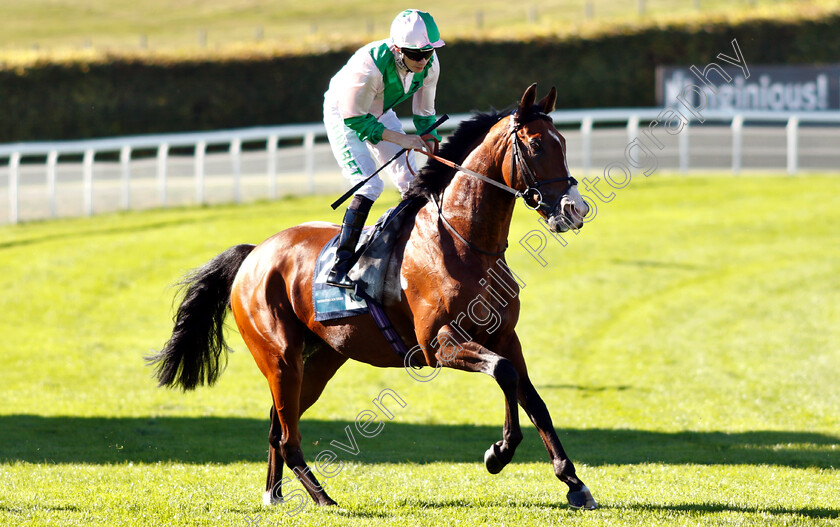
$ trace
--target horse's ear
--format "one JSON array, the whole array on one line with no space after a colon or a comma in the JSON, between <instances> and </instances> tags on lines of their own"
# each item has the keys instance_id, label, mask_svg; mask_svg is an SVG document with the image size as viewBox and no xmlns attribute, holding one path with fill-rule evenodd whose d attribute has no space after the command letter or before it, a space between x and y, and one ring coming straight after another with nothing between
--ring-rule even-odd
<instances>
[{"instance_id":1,"label":"horse's ear","mask_svg":"<svg viewBox=\"0 0 840 527\"><path fill-rule=\"evenodd\" d=\"M536 97L536 88L538 84L534 83L525 91L520 102L518 110L519 115L523 115L531 109L535 103Z\"/></svg>"},{"instance_id":2,"label":"horse's ear","mask_svg":"<svg viewBox=\"0 0 840 527\"><path fill-rule=\"evenodd\" d=\"M544 113L548 114L554 111L557 97L557 90L553 85L549 93L549 94L537 103L543 110Z\"/></svg>"}]
</instances>

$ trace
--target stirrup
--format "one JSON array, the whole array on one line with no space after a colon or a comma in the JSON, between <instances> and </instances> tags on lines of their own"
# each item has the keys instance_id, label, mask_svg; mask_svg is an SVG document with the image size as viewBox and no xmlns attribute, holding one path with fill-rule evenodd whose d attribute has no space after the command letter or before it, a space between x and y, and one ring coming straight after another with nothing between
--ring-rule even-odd
<instances>
[{"instance_id":1,"label":"stirrup","mask_svg":"<svg viewBox=\"0 0 840 527\"><path fill-rule=\"evenodd\" d=\"M346 272L340 276L336 272L335 274L331 271L329 275L326 280L326 284L331 286L349 289L355 289L355 283L349 279Z\"/></svg>"},{"instance_id":2,"label":"stirrup","mask_svg":"<svg viewBox=\"0 0 840 527\"><path fill-rule=\"evenodd\" d=\"M348 265L348 260L342 260L335 263L330 271L326 280L326 284L336 287L351 289L355 288L355 283L349 279L348 274L349 270Z\"/></svg>"}]
</instances>

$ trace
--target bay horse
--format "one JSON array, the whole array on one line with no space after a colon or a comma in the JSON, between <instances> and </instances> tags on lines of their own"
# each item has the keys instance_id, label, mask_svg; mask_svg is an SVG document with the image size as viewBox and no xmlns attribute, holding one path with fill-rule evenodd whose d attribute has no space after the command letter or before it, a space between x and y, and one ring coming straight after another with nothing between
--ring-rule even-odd
<instances>
[{"instance_id":1,"label":"bay horse","mask_svg":"<svg viewBox=\"0 0 840 527\"><path fill-rule=\"evenodd\" d=\"M384 307L400 337L417 353L410 354L411 366L446 367L493 376L504 394L505 416L502 437L485 452L486 470L497 474L510 462L522 438L517 403L522 406L543 439L557 477L568 486L567 500L573 508L595 509L599 506L577 474L555 431L548 410L532 384L515 328L520 312L517 283L497 284L497 288L513 291L507 300L486 286L501 275L493 271L504 259L511 219L518 196L556 232L581 228L588 209L566 164L565 141L548 115L555 108L556 88L536 103L536 85L531 85L513 110L476 115L463 123L441 147L440 157L458 164L454 169L432 159L420 172L405 197L418 201L411 218L404 222L395 246L402 296ZM193 390L199 384L213 385L223 368L227 349L221 328L229 306L242 337L269 384L273 402L270 414L268 470L264 500L268 505L284 501L278 485L282 480L283 463L293 471L317 505L335 505L304 460L298 423L303 413L318 399L328 381L349 358L379 367L404 367L407 362L392 350L370 316L361 315L325 322L315 322L312 298L313 269L320 250L339 231L336 225L324 222L308 222L282 231L257 246L245 244L230 248L183 280L184 296L175 315L173 334L162 351L146 359L155 366L159 385ZM491 329L482 324L474 301L480 297L491 304L499 318Z\"/></svg>"}]
</instances>

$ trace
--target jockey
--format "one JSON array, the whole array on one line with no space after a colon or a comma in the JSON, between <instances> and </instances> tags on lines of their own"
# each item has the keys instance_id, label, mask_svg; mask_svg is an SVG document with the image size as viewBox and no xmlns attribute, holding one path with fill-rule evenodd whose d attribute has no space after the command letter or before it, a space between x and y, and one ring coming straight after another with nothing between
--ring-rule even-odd
<instances>
[{"instance_id":1,"label":"jockey","mask_svg":"<svg viewBox=\"0 0 840 527\"><path fill-rule=\"evenodd\" d=\"M408 149L409 153L390 164L387 169L393 182L401 194L405 193L417 169L411 150L433 151L441 137L435 132L423 137L404 133L400 122L392 108L412 96L413 123L418 131L426 129L435 122L435 94L440 68L435 49L444 46L434 19L426 12L410 9L398 14L391 26L389 39L372 42L357 50L347 63L331 80L324 98L324 121L332 150L345 178L355 184L366 178L401 149ZM371 206L383 191L384 184L377 175L356 192L343 218L334 265L327 280L329 284L341 287L353 287L347 277L358 240Z\"/></svg>"}]
</instances>

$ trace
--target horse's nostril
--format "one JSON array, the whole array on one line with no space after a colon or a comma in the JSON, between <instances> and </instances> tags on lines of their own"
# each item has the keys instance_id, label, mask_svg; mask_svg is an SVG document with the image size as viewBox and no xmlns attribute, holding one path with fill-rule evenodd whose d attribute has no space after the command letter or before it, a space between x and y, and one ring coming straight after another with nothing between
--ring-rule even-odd
<instances>
[{"instance_id":1,"label":"horse's nostril","mask_svg":"<svg viewBox=\"0 0 840 527\"><path fill-rule=\"evenodd\" d=\"M567 207L564 208L564 213L570 218L576 221L581 221L589 213L589 209L588 205L584 202L579 205L574 202L569 202Z\"/></svg>"}]
</instances>

